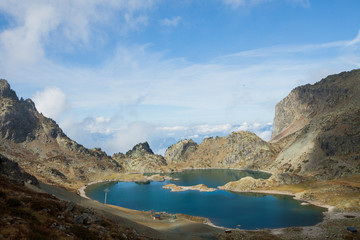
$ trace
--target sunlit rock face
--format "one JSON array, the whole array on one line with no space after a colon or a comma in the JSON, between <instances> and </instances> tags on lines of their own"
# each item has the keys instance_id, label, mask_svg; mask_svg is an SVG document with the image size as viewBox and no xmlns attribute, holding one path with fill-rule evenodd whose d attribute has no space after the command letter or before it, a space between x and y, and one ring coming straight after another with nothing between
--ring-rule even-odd
<instances>
[{"instance_id":1,"label":"sunlit rock face","mask_svg":"<svg viewBox=\"0 0 360 240\"><path fill-rule=\"evenodd\" d=\"M173 169L190 168L207 168L211 167L228 168L241 168L259 170L266 170L287 178L278 178L286 183L297 182L301 179L315 178L320 179L328 179L360 173L360 70L351 71L329 76L313 85L309 84L295 88L290 94L276 105L273 132L271 140L267 143L251 132L241 132L233 133L226 137L207 138L199 145L191 140L183 140L168 148L164 157Z\"/></svg>"},{"instance_id":2,"label":"sunlit rock face","mask_svg":"<svg viewBox=\"0 0 360 240\"><path fill-rule=\"evenodd\" d=\"M263 168L270 164L274 158L275 152L273 148L268 143L257 136L253 133L245 131L240 132L234 132L228 136L224 137L206 138L202 143L198 145L191 140L184 140L168 148L165 154L165 159L170 163L176 166L200 168L214 167L215 168L234 168L259 169Z\"/></svg>"},{"instance_id":3,"label":"sunlit rock face","mask_svg":"<svg viewBox=\"0 0 360 240\"><path fill-rule=\"evenodd\" d=\"M37 110L32 100L28 99L27 100L19 99L6 80L0 80L0 149L2 154L8 158L18 163L23 169L45 182L60 185L70 188L74 188L85 183L98 180L108 175L116 174L122 170L121 165L115 161L99 148L92 149L88 149L67 137L55 121L40 114Z\"/></svg>"},{"instance_id":4,"label":"sunlit rock face","mask_svg":"<svg viewBox=\"0 0 360 240\"><path fill-rule=\"evenodd\" d=\"M329 76L313 85L307 85L296 88L285 98L281 102L277 104L274 122L274 131L270 142L281 150L273 164L271 165L270 170L275 171L277 170L284 173L327 179L360 173L360 69Z\"/></svg>"},{"instance_id":5,"label":"sunlit rock face","mask_svg":"<svg viewBox=\"0 0 360 240\"><path fill-rule=\"evenodd\" d=\"M145 143L140 143L135 146L125 154L119 153L113 155L112 158L118 162L124 167L127 172L134 172L147 173L160 172L167 171L167 163L163 156L154 154L147 142L143 142Z\"/></svg>"}]
</instances>

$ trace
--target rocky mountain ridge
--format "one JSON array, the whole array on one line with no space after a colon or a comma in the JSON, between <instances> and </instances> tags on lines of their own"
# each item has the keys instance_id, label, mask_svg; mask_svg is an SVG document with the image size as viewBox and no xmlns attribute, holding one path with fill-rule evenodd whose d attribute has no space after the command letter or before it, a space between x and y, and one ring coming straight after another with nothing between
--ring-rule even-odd
<instances>
[{"instance_id":1,"label":"rocky mountain ridge","mask_svg":"<svg viewBox=\"0 0 360 240\"><path fill-rule=\"evenodd\" d=\"M99 148L88 149L68 138L54 121L37 112L35 105L30 99L19 99L6 80L0 80L0 153L12 160L42 181L72 188L89 182L108 178L120 172L161 172L176 171L185 168L231 168L269 171L275 174L280 182L296 182L309 178L328 179L360 173L360 70L351 71L329 76L313 85L309 84L295 88L289 95L277 104L274 122L274 130L271 140L267 142L250 132L235 132L225 137L206 138L200 145L191 140L183 140L168 148L164 156L154 154L147 142L139 144L125 154L119 153L109 156Z\"/></svg>"},{"instance_id":2,"label":"rocky mountain ridge","mask_svg":"<svg viewBox=\"0 0 360 240\"><path fill-rule=\"evenodd\" d=\"M75 189L77 185L96 180L107 175L116 174L122 170L122 166L100 149L88 149L68 138L57 124L51 119L45 117L37 111L34 103L29 99L25 100L19 99L6 80L0 79L0 153L13 161L17 162L22 168L42 181Z\"/></svg>"},{"instance_id":3,"label":"rocky mountain ridge","mask_svg":"<svg viewBox=\"0 0 360 240\"><path fill-rule=\"evenodd\" d=\"M163 156L154 154L149 145L147 141L143 143L140 143L135 146L125 154L121 153L117 153L112 156L112 158L121 164L127 172L139 172L143 173L160 172L167 171L167 163Z\"/></svg>"},{"instance_id":4,"label":"rocky mountain ridge","mask_svg":"<svg viewBox=\"0 0 360 240\"><path fill-rule=\"evenodd\" d=\"M343 176L356 174L360 173L360 70L353 70L353 71L332 75L325 78L313 85L307 85L296 88L283 100L276 106L276 110L274 122L274 132L270 141L273 146L278 146L281 150L272 164L269 168L270 171L287 173L309 177L315 177L321 179L330 179Z\"/></svg>"},{"instance_id":5,"label":"rocky mountain ridge","mask_svg":"<svg viewBox=\"0 0 360 240\"><path fill-rule=\"evenodd\" d=\"M185 140L173 145L166 150L165 154L165 158L168 163L172 163L172 167L176 169L187 167L194 168L221 168L258 169L262 166L268 165L273 161L276 151L269 144L251 132L243 131L241 132L234 132L228 136L224 137L206 138L202 143L198 145L191 140Z\"/></svg>"},{"instance_id":6,"label":"rocky mountain ridge","mask_svg":"<svg viewBox=\"0 0 360 240\"><path fill-rule=\"evenodd\" d=\"M194 167L199 168L217 167L222 168L242 168L269 171L275 174L278 182L286 183L297 182L315 177L319 179L331 179L360 173L360 70L355 70L331 75L312 85L309 84L295 88L290 94L276 105L272 137L269 142L265 142L254 134L247 132L233 133L223 138L218 137L206 139L198 145L191 140L183 140L168 148L165 154L165 160L174 168Z\"/></svg>"},{"instance_id":7,"label":"rocky mountain ridge","mask_svg":"<svg viewBox=\"0 0 360 240\"><path fill-rule=\"evenodd\" d=\"M39 183L37 179L33 176L21 169L17 163L12 161L1 155L0 156L0 175L2 175L10 181L23 185L27 184L31 184L35 186L39 186Z\"/></svg>"}]
</instances>

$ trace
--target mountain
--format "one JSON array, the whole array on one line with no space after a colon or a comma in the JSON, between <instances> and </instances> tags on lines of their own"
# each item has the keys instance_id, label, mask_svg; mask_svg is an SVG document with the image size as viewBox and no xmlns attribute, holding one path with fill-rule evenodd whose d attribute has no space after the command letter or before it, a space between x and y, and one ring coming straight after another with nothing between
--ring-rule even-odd
<instances>
[{"instance_id":1,"label":"mountain","mask_svg":"<svg viewBox=\"0 0 360 240\"><path fill-rule=\"evenodd\" d=\"M207 138L199 146L191 140L184 140L177 143L168 148L165 154L165 158L172 168L179 169L186 167L203 168L209 167L232 168L241 168L270 171L276 175L276 179L283 183L299 182L308 179L331 179L360 173L360 69L329 76L313 85L309 84L295 88L289 95L276 105L272 137L269 142L265 142L254 134L249 132L235 132L226 137Z\"/></svg>"},{"instance_id":2,"label":"mountain","mask_svg":"<svg viewBox=\"0 0 360 240\"><path fill-rule=\"evenodd\" d=\"M1 175L8 180L16 183L22 185L31 184L35 186L39 186L39 182L38 181L35 177L21 169L17 163L12 161L1 155L0 156L0 175Z\"/></svg>"},{"instance_id":3,"label":"mountain","mask_svg":"<svg viewBox=\"0 0 360 240\"><path fill-rule=\"evenodd\" d=\"M51 194L40 192L38 180L33 176L27 173L14 162L1 155L0 156L0 239L88 239L154 239L138 232L137 224L121 219L115 215L110 214L115 210L110 209L111 213L107 213L101 208L96 208L96 205L91 205L87 201L72 199L78 202L61 200ZM67 193L61 196L69 197L76 194Z\"/></svg>"},{"instance_id":4,"label":"mountain","mask_svg":"<svg viewBox=\"0 0 360 240\"><path fill-rule=\"evenodd\" d=\"M274 162L268 169L275 172L281 172L322 179L330 179L360 173L360 70L353 70L353 71L332 75L325 78L313 85L309 84L295 88L289 95L276 105L274 124L274 129L270 143L271 144L281 149Z\"/></svg>"},{"instance_id":5,"label":"mountain","mask_svg":"<svg viewBox=\"0 0 360 240\"><path fill-rule=\"evenodd\" d=\"M154 154L149 145L147 141L143 143L140 143L135 146L125 154L119 153L115 154L111 157L121 164L124 168L126 172L142 172L140 173L149 172L147 173L156 172L160 172L167 171L167 163L163 156Z\"/></svg>"},{"instance_id":6,"label":"mountain","mask_svg":"<svg viewBox=\"0 0 360 240\"><path fill-rule=\"evenodd\" d=\"M202 143L198 144L191 140L183 140L168 148L164 156L154 154L147 142L139 144L125 154L119 153L109 156L99 148L88 149L68 138L54 121L38 113L33 102L29 99L19 99L6 80L0 80L0 154L18 163L22 168L42 181L74 189L78 186L89 182L108 178L110 176L115 176L121 172L153 172L177 170L184 168L240 168L270 171L284 182L297 182L306 179L331 179L360 173L360 69L329 76L313 85L309 84L295 88L289 95L276 105L272 138L268 143L251 132L234 132L228 136L204 139Z\"/></svg>"},{"instance_id":7,"label":"mountain","mask_svg":"<svg viewBox=\"0 0 360 240\"><path fill-rule=\"evenodd\" d=\"M0 79L0 153L11 160L17 162L21 168L33 175L43 182L64 186L71 189L76 189L79 185L104 178L109 175L113 175L122 171L122 166L100 149L88 149L68 138L56 123L55 121L44 116L37 111L34 103L29 99L19 99L6 80Z\"/></svg>"},{"instance_id":8,"label":"mountain","mask_svg":"<svg viewBox=\"0 0 360 240\"><path fill-rule=\"evenodd\" d=\"M195 168L232 168L261 169L271 164L274 159L276 152L272 146L251 132L243 131L241 132L234 132L228 136L224 137L207 138L199 145L191 140L187 140L181 141L169 147L165 154L165 158L172 168L179 169L186 167Z\"/></svg>"}]
</instances>

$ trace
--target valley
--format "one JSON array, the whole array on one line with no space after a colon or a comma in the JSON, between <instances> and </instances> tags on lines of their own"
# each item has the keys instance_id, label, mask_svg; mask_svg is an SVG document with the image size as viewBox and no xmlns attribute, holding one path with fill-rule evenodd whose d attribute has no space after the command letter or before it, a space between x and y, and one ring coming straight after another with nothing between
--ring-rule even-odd
<instances>
[{"instance_id":1,"label":"valley","mask_svg":"<svg viewBox=\"0 0 360 240\"><path fill-rule=\"evenodd\" d=\"M82 228L87 223L75 223L76 215L91 214L96 219L105 219L106 225L87 229L91 232L99 232L98 228L105 233L97 239L113 239L113 231L125 235L127 239L166 239L177 231L189 237L193 235L200 239L232 239L240 236L256 239L290 239L296 235L301 239L322 239L327 238L340 239L359 235L349 235L345 228L348 224L360 229L360 193L360 69L329 76L312 85L306 85L295 88L290 94L276 105L272 137L268 142L248 131L234 132L225 137L211 137L198 144L190 139L185 139L169 147L163 156L154 154L147 142L140 143L126 153L117 153L111 156L98 148L88 149L68 137L55 121L39 113L31 99L19 99L6 80L0 80L0 152L1 156L2 200L3 206L11 205L13 200L20 210L2 208L3 216L1 220L0 239L12 236L20 237L27 234L36 235L50 230L39 229L34 232L29 230L36 221L45 222L50 220L41 218L38 212L44 210L32 207L32 198L59 206L56 211L65 212L67 203L76 201L76 210L57 220L49 216L55 223L65 227L55 230L64 239L78 239L76 230L88 232ZM222 229L211 227L195 217L184 217L185 225L161 227L155 228L131 215L137 216L144 215L141 219L149 219L148 213L144 213L106 206L75 195L93 182L115 181L134 182L164 181L165 177L161 175L149 177L144 173L174 173L187 169L212 169L212 168L260 171L271 173L269 179L256 179L250 176L228 182L219 188L229 191L238 192L276 193L290 195L296 199L320 206L326 206L329 210L325 215L325 220L315 226L303 227L290 227L279 229L253 231L235 230L230 234L225 234ZM22 233L8 227L4 228L7 224L26 224ZM90 213L83 209L93 208ZM51 197L48 193L54 194L56 198Z\"/></svg>"}]
</instances>

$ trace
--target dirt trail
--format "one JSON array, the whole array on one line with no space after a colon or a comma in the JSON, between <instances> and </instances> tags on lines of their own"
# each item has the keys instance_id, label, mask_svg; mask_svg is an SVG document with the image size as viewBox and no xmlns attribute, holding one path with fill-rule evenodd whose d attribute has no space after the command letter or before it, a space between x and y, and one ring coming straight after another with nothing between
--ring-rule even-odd
<instances>
[{"instance_id":1,"label":"dirt trail","mask_svg":"<svg viewBox=\"0 0 360 240\"><path fill-rule=\"evenodd\" d=\"M153 238L164 239L217 239L216 234L223 231L221 229L215 228L205 224L194 222L179 214L176 219L167 218L162 220L154 220L149 212L132 210L114 206L102 204L94 200L86 199L80 196L57 187L46 184L40 183L41 189L46 192L52 194L61 199L74 202L79 205L84 207L93 209L98 214L112 220L120 225L132 228L137 232Z\"/></svg>"}]
</instances>

